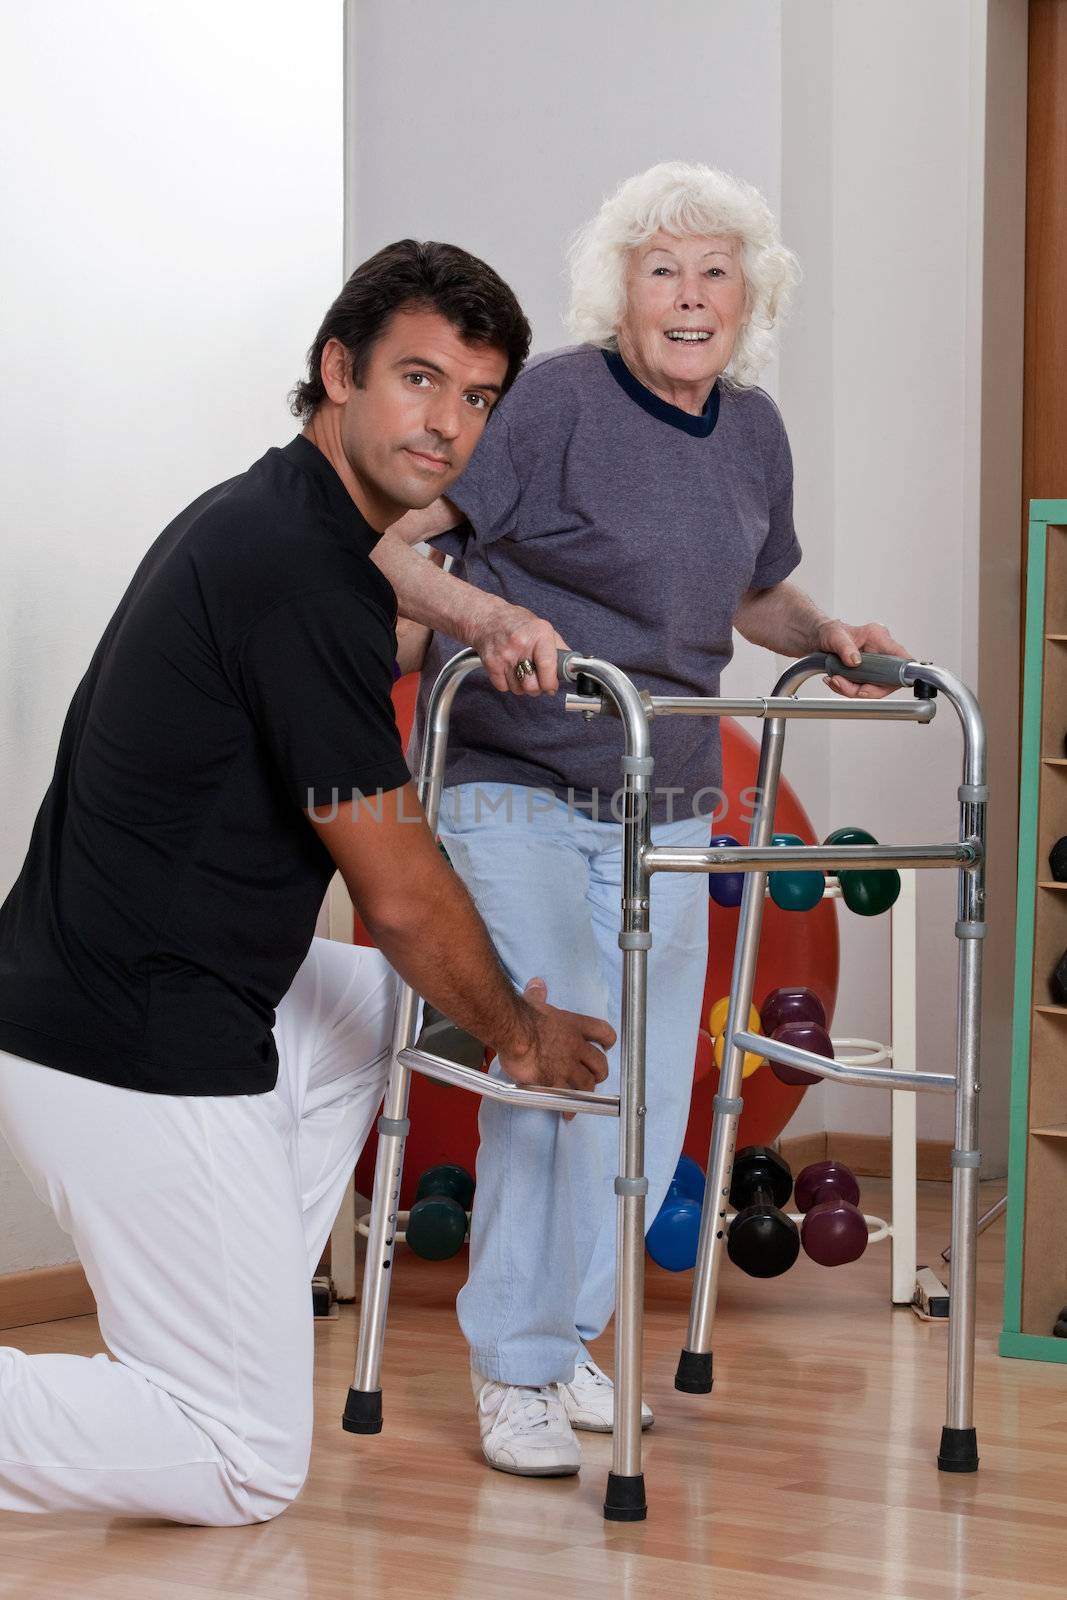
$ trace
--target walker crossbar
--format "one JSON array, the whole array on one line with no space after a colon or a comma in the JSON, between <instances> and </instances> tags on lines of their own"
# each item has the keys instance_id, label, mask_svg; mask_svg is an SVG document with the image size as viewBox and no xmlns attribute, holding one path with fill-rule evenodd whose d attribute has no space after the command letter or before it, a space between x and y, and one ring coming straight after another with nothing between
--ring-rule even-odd
<instances>
[{"instance_id":1,"label":"walker crossbar","mask_svg":"<svg viewBox=\"0 0 1067 1600\"><path fill-rule=\"evenodd\" d=\"M599 1094L594 1091L567 1090L545 1086L532 1087L490 1077L485 1072L412 1048L400 1051L398 1059L403 1067L452 1086L463 1088L489 1098L518 1107L618 1117L620 1105L619 1097Z\"/></svg>"},{"instance_id":2,"label":"walker crossbar","mask_svg":"<svg viewBox=\"0 0 1067 1600\"><path fill-rule=\"evenodd\" d=\"M908 868L975 867L981 853L974 843L965 844L897 846L892 845L728 847L652 847L644 854L648 871L731 873L764 867L772 872L790 864L827 871L890 866Z\"/></svg>"},{"instance_id":3,"label":"walker crossbar","mask_svg":"<svg viewBox=\"0 0 1067 1600\"><path fill-rule=\"evenodd\" d=\"M911 1071L902 1074L893 1069L863 1064L849 1064L743 1030L733 1036L733 1043L743 1051L748 1051L765 1059L811 1072L821 1077L856 1086L954 1094L956 1087L955 1075Z\"/></svg>"},{"instance_id":4,"label":"walker crossbar","mask_svg":"<svg viewBox=\"0 0 1067 1600\"><path fill-rule=\"evenodd\" d=\"M812 655L796 663L766 700L656 698L638 691L626 674L605 661L560 651L559 675L583 691L566 697L566 708L591 715L609 711L623 723L623 875L621 900L622 1000L619 1022L620 1094L613 1097L515 1085L413 1048L418 999L406 984L399 991L371 1202L356 1366L342 1425L350 1432L370 1434L382 1427L380 1373L402 1175L411 1071L525 1108L563 1109L618 1117L615 1355L615 1428L604 1515L611 1520L640 1521L647 1514L641 1460L641 1391L646 1178L644 1174L645 1042L650 881L657 871L741 871L745 878L726 1031L727 1045L719 1084L687 1339L675 1386L692 1393L712 1389L711 1339L746 1047L841 1081L956 1094L956 1134L953 1164L948 1410L938 1463L944 1470L974 1471L978 1456L972 1418L973 1376L979 1017L984 899L986 765L984 728L975 698L957 679L938 667L891 657L867 657L853 670L832 656ZM956 1074L900 1073L860 1063L836 1062L747 1033L737 1023L749 1015L768 873L789 863L824 869L882 866L958 868L960 964ZM937 690L952 702L964 729L958 845L771 847L786 722L795 716L929 722ZM765 720L749 847L725 850L652 848L649 800L652 792L651 719L660 714L751 715ZM465 650L446 663L432 689L418 790L430 827L436 827L452 701L463 679L480 666L475 652ZM914 706L890 706L868 700L796 700L795 690L818 673L916 690Z\"/></svg>"},{"instance_id":5,"label":"walker crossbar","mask_svg":"<svg viewBox=\"0 0 1067 1600\"><path fill-rule=\"evenodd\" d=\"M792 697L736 698L727 697L710 699L684 696L656 696L643 694L642 698L649 711L656 716L688 715L714 717L728 716L757 718L818 719L911 721L924 724L930 722L936 714L936 704L933 700L898 703L809 697L802 700ZM567 694L564 710L589 716L601 714L615 715L613 706L603 704L599 696Z\"/></svg>"}]
</instances>

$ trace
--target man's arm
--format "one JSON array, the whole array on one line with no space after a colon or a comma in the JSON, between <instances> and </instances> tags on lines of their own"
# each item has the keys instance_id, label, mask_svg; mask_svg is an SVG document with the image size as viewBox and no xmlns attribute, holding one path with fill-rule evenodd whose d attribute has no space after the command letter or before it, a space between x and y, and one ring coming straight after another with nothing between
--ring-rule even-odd
<instances>
[{"instance_id":1,"label":"man's arm","mask_svg":"<svg viewBox=\"0 0 1067 1600\"><path fill-rule=\"evenodd\" d=\"M734 628L748 640L785 656L798 657L815 651L836 654L849 666L858 665L862 651L913 659L912 653L896 641L884 625L876 623L852 625L828 616L796 585L785 581L765 590L751 589L744 596L734 619ZM834 691L846 697L880 698L892 691L873 685L860 685L835 675L824 680Z\"/></svg>"},{"instance_id":2,"label":"man's arm","mask_svg":"<svg viewBox=\"0 0 1067 1600\"><path fill-rule=\"evenodd\" d=\"M591 1090L608 1074L602 1049L612 1046L616 1034L607 1022L550 1007L540 996L544 989L529 985L525 996L518 996L501 964L488 933L459 877L446 863L427 826L413 784L367 800L343 803L330 821L318 821L313 810L306 815L334 859L367 928L391 965L416 991L459 1026L495 1050L506 1073L516 1082Z\"/></svg>"},{"instance_id":3,"label":"man's arm","mask_svg":"<svg viewBox=\"0 0 1067 1600\"><path fill-rule=\"evenodd\" d=\"M412 546L455 525L462 515L443 497L426 510L409 512L387 530L372 551L372 559L393 585L401 615L475 649L497 691L532 695L557 692L557 651L568 647L550 623L523 607L512 605L456 578L419 554ZM524 657L533 663L537 673L518 680L514 668Z\"/></svg>"}]
</instances>

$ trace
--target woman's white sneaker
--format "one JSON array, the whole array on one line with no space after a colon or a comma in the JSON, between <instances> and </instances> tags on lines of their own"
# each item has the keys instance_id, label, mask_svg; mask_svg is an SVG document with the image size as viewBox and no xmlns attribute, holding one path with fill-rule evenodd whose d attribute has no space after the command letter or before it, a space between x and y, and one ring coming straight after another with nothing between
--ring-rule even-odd
<instances>
[{"instance_id":1,"label":"woman's white sneaker","mask_svg":"<svg viewBox=\"0 0 1067 1600\"><path fill-rule=\"evenodd\" d=\"M557 1387L566 1414L572 1427L586 1431L612 1432L614 1423L614 1383L590 1358L576 1365L573 1381L568 1383L560 1382ZM650 1407L642 1401L641 1422L643 1430L652 1427L654 1415Z\"/></svg>"},{"instance_id":2,"label":"woman's white sneaker","mask_svg":"<svg viewBox=\"0 0 1067 1600\"><path fill-rule=\"evenodd\" d=\"M556 1385L537 1387L516 1386L485 1379L472 1373L483 1453L488 1463L499 1470L525 1476L561 1476L577 1474L581 1464L581 1448L569 1422Z\"/></svg>"}]
</instances>

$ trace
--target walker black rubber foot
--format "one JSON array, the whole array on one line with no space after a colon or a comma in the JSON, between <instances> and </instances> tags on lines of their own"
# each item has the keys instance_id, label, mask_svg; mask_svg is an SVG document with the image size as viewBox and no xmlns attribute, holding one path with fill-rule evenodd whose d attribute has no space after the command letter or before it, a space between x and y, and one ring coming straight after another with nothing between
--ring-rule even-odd
<instances>
[{"instance_id":1,"label":"walker black rubber foot","mask_svg":"<svg viewBox=\"0 0 1067 1600\"><path fill-rule=\"evenodd\" d=\"M685 1393L700 1394L711 1393L713 1386L713 1354L694 1352L684 1349L681 1352L674 1382L675 1389Z\"/></svg>"},{"instance_id":2,"label":"walker black rubber foot","mask_svg":"<svg viewBox=\"0 0 1067 1600\"><path fill-rule=\"evenodd\" d=\"M382 1430L382 1391L359 1391L350 1387L341 1425L345 1431L357 1434L379 1434Z\"/></svg>"},{"instance_id":3,"label":"walker black rubber foot","mask_svg":"<svg viewBox=\"0 0 1067 1600\"><path fill-rule=\"evenodd\" d=\"M939 1471L955 1473L967 1473L977 1471L979 1463L975 1428L959 1429L943 1427L938 1462Z\"/></svg>"},{"instance_id":4,"label":"walker black rubber foot","mask_svg":"<svg viewBox=\"0 0 1067 1600\"><path fill-rule=\"evenodd\" d=\"M604 1507L604 1519L631 1523L646 1519L647 1507L643 1474L622 1476L609 1472Z\"/></svg>"}]
</instances>

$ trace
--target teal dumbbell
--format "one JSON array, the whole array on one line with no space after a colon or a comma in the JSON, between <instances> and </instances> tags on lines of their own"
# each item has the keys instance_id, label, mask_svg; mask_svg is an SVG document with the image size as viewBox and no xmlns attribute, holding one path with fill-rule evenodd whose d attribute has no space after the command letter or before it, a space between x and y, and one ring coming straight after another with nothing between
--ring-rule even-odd
<instances>
[{"instance_id":1,"label":"teal dumbbell","mask_svg":"<svg viewBox=\"0 0 1067 1600\"><path fill-rule=\"evenodd\" d=\"M801 912L810 910L822 900L825 887L825 876L820 870L794 869L769 872L769 889L772 900L783 910ZM772 846L799 846L805 843L798 835L775 833L771 840Z\"/></svg>"},{"instance_id":2,"label":"teal dumbbell","mask_svg":"<svg viewBox=\"0 0 1067 1600\"><path fill-rule=\"evenodd\" d=\"M451 1164L443 1164L427 1170L420 1178L405 1229L406 1242L413 1252L425 1259L442 1260L454 1256L461 1248L467 1235L468 1213L474 1193L475 1181L463 1167Z\"/></svg>"}]
</instances>

